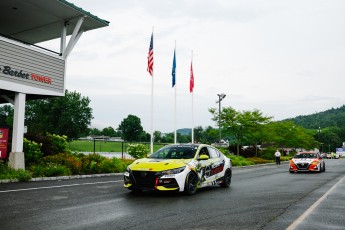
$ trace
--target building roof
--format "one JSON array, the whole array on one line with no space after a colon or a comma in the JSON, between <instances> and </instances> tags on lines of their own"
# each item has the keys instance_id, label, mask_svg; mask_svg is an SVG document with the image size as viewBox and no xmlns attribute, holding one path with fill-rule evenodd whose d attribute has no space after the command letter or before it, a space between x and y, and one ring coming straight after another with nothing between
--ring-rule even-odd
<instances>
[{"instance_id":1,"label":"building roof","mask_svg":"<svg viewBox=\"0 0 345 230\"><path fill-rule=\"evenodd\" d=\"M67 21L67 35L71 35L79 18L84 16L85 18L80 30L87 31L108 26L109 22L98 17L78 7L71 3L64 0L0 0L0 7L1 11L0 16L0 35L15 39L32 44L43 42L61 37L62 24Z\"/></svg>"}]
</instances>

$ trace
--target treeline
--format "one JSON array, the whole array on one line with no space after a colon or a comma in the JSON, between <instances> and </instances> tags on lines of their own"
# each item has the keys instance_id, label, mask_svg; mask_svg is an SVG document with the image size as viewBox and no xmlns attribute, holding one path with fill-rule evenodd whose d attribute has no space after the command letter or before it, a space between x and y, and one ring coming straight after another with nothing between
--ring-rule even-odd
<instances>
[{"instance_id":1,"label":"treeline","mask_svg":"<svg viewBox=\"0 0 345 230\"><path fill-rule=\"evenodd\" d=\"M295 118L288 119L284 120L294 122L294 123L307 129L313 130L315 134L315 139L319 141L321 145L321 149L326 152L329 151L335 151L335 148L342 147L342 143L345 142L345 105L338 108L334 108L321 112L309 115L295 117Z\"/></svg>"},{"instance_id":2,"label":"treeline","mask_svg":"<svg viewBox=\"0 0 345 230\"><path fill-rule=\"evenodd\" d=\"M220 141L220 138L228 141L230 145L236 146L237 155L243 145L254 146L262 145L277 148L305 148L307 149L318 148L324 151L334 151L336 147L340 147L345 140L345 105L337 109L333 109L307 116L302 116L277 122L273 122L271 117L262 115L261 111L257 110L247 111L238 111L230 107L222 108L219 115L218 108L211 108L208 110L213 116L217 128L209 126L205 127L198 126L194 128L194 142L206 143L209 144ZM28 135L33 134L42 134L49 133L68 136L69 140L90 135L100 135L112 137L120 137L129 142L150 142L150 134L145 132L142 127L140 118L134 115L129 115L123 119L118 127L106 127L101 130L94 128L90 129L93 112L89 105L90 99L76 92L70 92L66 90L64 97L56 97L39 100L27 101L25 111L25 124L28 128ZM13 121L13 106L6 104L0 107L0 127L9 127L11 132ZM154 142L159 143L174 143L174 133L162 133L159 131L154 131ZM180 130L186 132L177 132L177 142L182 143L187 143L191 142L191 134L186 130Z\"/></svg>"}]
</instances>

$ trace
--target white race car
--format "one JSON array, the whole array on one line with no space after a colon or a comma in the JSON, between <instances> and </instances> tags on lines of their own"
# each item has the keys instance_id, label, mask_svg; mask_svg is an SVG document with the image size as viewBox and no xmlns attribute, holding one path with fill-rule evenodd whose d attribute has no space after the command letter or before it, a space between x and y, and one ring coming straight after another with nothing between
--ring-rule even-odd
<instances>
[{"instance_id":1,"label":"white race car","mask_svg":"<svg viewBox=\"0 0 345 230\"><path fill-rule=\"evenodd\" d=\"M184 192L191 195L195 193L198 188L213 185L219 185L223 187L229 187L231 183L232 171L232 164L230 159L223 154L217 149L211 146L203 144L176 144L172 145L168 145L160 149L147 158L139 159L130 164L124 174L124 187L134 191L150 190L167 191L177 191Z\"/></svg>"}]
</instances>

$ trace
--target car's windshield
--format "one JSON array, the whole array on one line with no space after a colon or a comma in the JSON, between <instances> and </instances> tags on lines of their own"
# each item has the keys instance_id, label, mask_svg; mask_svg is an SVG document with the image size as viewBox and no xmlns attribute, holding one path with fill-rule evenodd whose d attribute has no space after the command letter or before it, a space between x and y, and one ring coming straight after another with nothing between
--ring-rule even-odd
<instances>
[{"instance_id":1,"label":"car's windshield","mask_svg":"<svg viewBox=\"0 0 345 230\"><path fill-rule=\"evenodd\" d=\"M294 156L296 157L293 158L317 158L316 154L310 153L306 153L302 154L298 154Z\"/></svg>"},{"instance_id":2,"label":"car's windshield","mask_svg":"<svg viewBox=\"0 0 345 230\"><path fill-rule=\"evenodd\" d=\"M152 154L149 158L169 159L189 159L194 158L197 148L197 147L190 145L192 146L170 146L164 147L160 149L156 152Z\"/></svg>"}]
</instances>

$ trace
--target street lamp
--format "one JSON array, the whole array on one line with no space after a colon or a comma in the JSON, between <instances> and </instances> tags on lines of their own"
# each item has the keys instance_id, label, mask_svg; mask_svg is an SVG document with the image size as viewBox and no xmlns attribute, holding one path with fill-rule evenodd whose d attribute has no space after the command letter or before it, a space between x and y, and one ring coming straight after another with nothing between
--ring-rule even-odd
<instances>
[{"instance_id":1,"label":"street lamp","mask_svg":"<svg viewBox=\"0 0 345 230\"><path fill-rule=\"evenodd\" d=\"M223 92L222 94L218 94L216 95L220 98L219 99L216 103L219 103L219 143L221 140L221 102L226 96Z\"/></svg>"}]
</instances>

